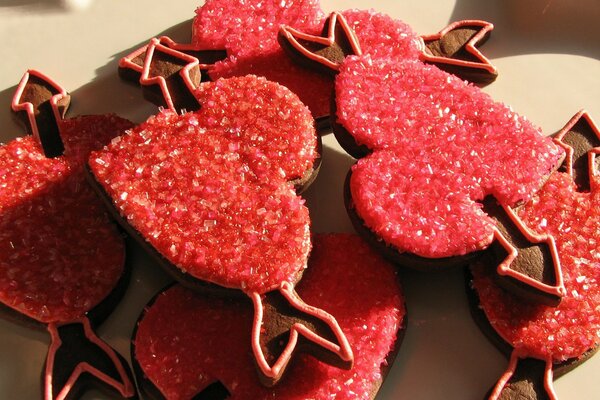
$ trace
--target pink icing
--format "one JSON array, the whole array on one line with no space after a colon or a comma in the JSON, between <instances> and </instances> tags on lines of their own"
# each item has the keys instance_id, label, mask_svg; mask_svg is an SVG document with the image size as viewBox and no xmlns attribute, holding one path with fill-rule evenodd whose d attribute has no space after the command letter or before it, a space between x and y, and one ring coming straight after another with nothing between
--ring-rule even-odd
<instances>
[{"instance_id":1,"label":"pink icing","mask_svg":"<svg viewBox=\"0 0 600 400\"><path fill-rule=\"evenodd\" d=\"M135 343L136 347L135 356L143 371L168 399L188 399L216 380L220 380L232 394L232 399L276 398L281 399L344 399L369 398L372 383L381 379L380 367L385 364L386 354L391 350L405 314L402 295L393 269L358 238L350 235L336 234L316 237L309 267L297 289L300 296L310 304L331 311L344 331L356 355L354 367L350 372L323 364L310 356L302 355L289 368L286 376L277 387L269 389L260 385L256 376L247 334L252 324L252 304L204 298L177 285L158 296L156 301L146 312L138 327Z\"/></svg>"},{"instance_id":2,"label":"pink icing","mask_svg":"<svg viewBox=\"0 0 600 400\"><path fill-rule=\"evenodd\" d=\"M368 56L347 57L336 80L337 119L354 137L359 144L366 145L375 152L360 160L353 168L351 191L357 212L367 226L385 241L398 249L426 257L441 257L465 254L486 247L492 239L493 222L484 214L476 201L491 193L503 204L512 205L528 198L563 157L564 152L541 135L539 129L504 105L493 101L487 94L457 78L438 69L418 62L374 59Z\"/></svg>"},{"instance_id":3,"label":"pink icing","mask_svg":"<svg viewBox=\"0 0 600 400\"><path fill-rule=\"evenodd\" d=\"M65 145L65 156L47 159L33 137L18 138L0 148L0 301L19 312L40 322L66 322L80 317L104 299L113 289L123 272L124 262L124 244L116 228L106 215L102 204L84 180L83 161L91 150L99 148L115 135L132 126L130 122L114 116L87 116L61 121L61 137Z\"/></svg>"},{"instance_id":4,"label":"pink icing","mask_svg":"<svg viewBox=\"0 0 600 400\"><path fill-rule=\"evenodd\" d=\"M352 9L341 12L355 33L358 39L361 48L364 54L368 54L373 58L391 58L399 60L417 60L421 53L422 43L420 39L409 25L399 20L394 19L385 14L379 13L374 10L360 10Z\"/></svg>"},{"instance_id":5,"label":"pink icing","mask_svg":"<svg viewBox=\"0 0 600 400\"><path fill-rule=\"evenodd\" d=\"M179 115L169 111L163 111L121 138L114 140L108 148L90 156L90 167L121 213L136 230L170 262L194 277L224 286L262 293L279 286L282 281L294 281L305 267L310 245L308 211L288 181L298 178L311 168L316 156L316 135L310 113L297 97L284 87L260 78L250 76L217 81L199 86L197 96L202 107L198 112Z\"/></svg>"},{"instance_id":6,"label":"pink icing","mask_svg":"<svg viewBox=\"0 0 600 400\"><path fill-rule=\"evenodd\" d=\"M570 177L563 173L554 173L546 184L518 215L535 231L551 233L555 238L561 260L564 280L567 291L559 306L555 308L540 305L526 304L498 288L479 268L474 269L474 285L481 299L481 305L494 329L521 354L542 359L551 358L556 362L579 356L600 343L600 249L597 238L600 232L600 219L597 214L600 207L600 192L596 190L590 193L578 193Z\"/></svg>"}]
</instances>

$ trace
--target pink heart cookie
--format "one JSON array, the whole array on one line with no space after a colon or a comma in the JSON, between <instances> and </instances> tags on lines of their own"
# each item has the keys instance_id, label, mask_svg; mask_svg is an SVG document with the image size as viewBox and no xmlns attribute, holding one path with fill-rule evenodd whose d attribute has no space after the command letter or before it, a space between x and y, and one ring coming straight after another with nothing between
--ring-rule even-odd
<instances>
[{"instance_id":1,"label":"pink heart cookie","mask_svg":"<svg viewBox=\"0 0 600 400\"><path fill-rule=\"evenodd\" d=\"M84 161L92 150L98 149L116 135L132 126L131 122L113 115L82 116L70 119L62 119L68 106L69 97L64 89L42 73L31 70L24 75L13 100L13 110L20 115L34 136L18 138L0 147L0 282L0 300L5 315L11 319L47 329L52 338L46 363L44 395L46 399L72 398L89 383L100 383L127 398L134 397L136 393L125 361L93 332L91 325L103 322L126 290L129 272L125 264L125 248L122 236L107 215L102 204L84 178Z\"/></svg>"},{"instance_id":2,"label":"pink heart cookie","mask_svg":"<svg viewBox=\"0 0 600 400\"><path fill-rule=\"evenodd\" d=\"M538 128L503 104L497 103L477 88L439 69L416 60L394 55L363 52L361 38L352 31L351 25L341 13L332 13L325 25L341 27L331 31L327 38L305 34L299 37L306 44L302 53L316 63L327 64L327 57L314 52L314 43L336 41L335 36L343 35L356 51L333 63L333 67L338 73L335 78L334 131L342 144L354 155L361 158L353 168L348 183L348 207L358 229L369 233L380 246L392 252L400 263L419 268L429 268L463 261L460 257L485 248L492 242L495 223L483 212L479 201L491 194L503 205L511 206L528 199L562 160L564 152L542 136Z\"/></svg>"},{"instance_id":3,"label":"pink heart cookie","mask_svg":"<svg viewBox=\"0 0 600 400\"><path fill-rule=\"evenodd\" d=\"M126 229L144 245L175 278L192 288L230 296L245 293L254 302L256 318L250 336L260 377L265 385L273 385L280 379L295 349L297 336L302 336L312 343L311 351L328 362L343 368L352 367L353 353L335 319L328 312L306 305L292 289L305 269L310 246L309 215L303 201L294 188L309 183L318 168L318 141L311 114L293 93L277 84L253 75L207 82L191 93L201 106L198 111L179 114L173 111L176 107L161 112L99 152L91 154L89 166L99 190L110 204ZM291 310L317 322L314 329L298 330L293 324L284 327L291 332L289 343L264 355L260 343L269 340L260 329L261 321ZM153 80L165 96L170 92L167 77L148 77L151 61L147 62L141 79ZM178 53L163 49L157 40L151 44L176 58ZM185 65L181 71L185 77L189 69ZM155 50L150 47L148 53L151 58Z\"/></svg>"},{"instance_id":4,"label":"pink heart cookie","mask_svg":"<svg viewBox=\"0 0 600 400\"><path fill-rule=\"evenodd\" d=\"M518 212L523 221L535 231L551 233L555 238L562 269L566 293L559 305L555 307L526 303L497 287L489 275L486 264L493 264L494 259L486 258L472 268L474 289L478 298L473 305L479 312L476 319L501 350L511 356L509 368L495 388L490 398L500 398L505 392L512 391L519 393L532 387L523 383L527 379L532 382L539 398L557 398L552 388L552 377L561 375L591 356L598 349L600 329L600 285L600 247L596 240L600 232L600 220L598 213L600 202L597 155L600 151L600 132L588 114L581 111L556 135L556 143L565 149L568 156L560 172L553 173L540 191L527 203Z\"/></svg>"}]
</instances>

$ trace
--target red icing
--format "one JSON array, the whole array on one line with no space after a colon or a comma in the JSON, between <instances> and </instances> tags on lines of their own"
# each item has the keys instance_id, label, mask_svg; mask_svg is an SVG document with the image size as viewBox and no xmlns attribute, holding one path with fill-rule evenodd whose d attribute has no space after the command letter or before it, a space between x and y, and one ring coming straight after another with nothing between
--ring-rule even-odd
<instances>
[{"instance_id":1,"label":"red icing","mask_svg":"<svg viewBox=\"0 0 600 400\"><path fill-rule=\"evenodd\" d=\"M555 308L539 305L527 304L500 289L478 268L473 270L475 278L474 285L480 295L481 305L494 329L521 354L542 359L550 357L556 362L579 356L600 343L600 248L597 239L600 235L600 219L598 215L600 208L600 193L597 189L589 193L578 193L569 175L562 173L554 173L546 184L519 214L525 223L538 232L545 232L554 236L561 260L564 281L567 291L559 306Z\"/></svg>"},{"instance_id":2,"label":"red icing","mask_svg":"<svg viewBox=\"0 0 600 400\"><path fill-rule=\"evenodd\" d=\"M309 108L315 117L328 115L330 110L330 95L333 88L332 79L319 73L308 70L293 63L277 43L277 34L281 25L287 25L299 31L314 35L320 34L325 18L317 0L282 1L276 0L249 0L242 3L235 0L209 0L198 9L193 28L193 43L214 48L226 48L229 56L227 60L217 63L210 73L212 79L249 74L255 74L280 83L296 93ZM343 12L358 38L363 52L380 57L384 55L405 58L418 59L420 51L420 40L408 25L372 10L366 11L351 10Z\"/></svg>"},{"instance_id":3,"label":"red icing","mask_svg":"<svg viewBox=\"0 0 600 400\"><path fill-rule=\"evenodd\" d=\"M84 180L83 161L91 150L99 148L111 138L131 126L130 122L114 116L87 116L61 121L61 137L65 145L65 156L50 159L45 158L39 146L32 137L20 138L0 147L0 302L40 322L66 322L80 317L104 299L114 287L123 272L124 260L124 244L117 230L105 214L104 207Z\"/></svg>"},{"instance_id":4,"label":"red icing","mask_svg":"<svg viewBox=\"0 0 600 400\"><path fill-rule=\"evenodd\" d=\"M295 281L305 267L310 245L308 211L288 181L298 178L311 168L316 156L316 135L310 113L294 94L283 87L259 78L249 76L218 81L201 85L196 94L202 107L198 112L178 115L170 111L164 111L113 143L105 150L91 155L90 164L92 171L131 225L170 262L195 277L224 286L262 293L277 287L284 281Z\"/></svg>"},{"instance_id":5,"label":"red icing","mask_svg":"<svg viewBox=\"0 0 600 400\"><path fill-rule=\"evenodd\" d=\"M385 14L379 13L373 10L359 10L354 9L341 12L346 19L349 25L354 31L358 39L359 44L363 54L367 54L374 58L393 58L399 60L417 60L420 55L422 47L422 43L420 39L409 25L399 20L396 20Z\"/></svg>"},{"instance_id":6,"label":"red icing","mask_svg":"<svg viewBox=\"0 0 600 400\"><path fill-rule=\"evenodd\" d=\"M288 370L286 377L274 388L264 388L257 380L247 333L251 327L253 314L251 304L204 298L178 286L173 287L158 297L139 324L135 340L137 360L145 373L167 398L174 399L190 398L215 380L220 380L232 394L232 399L252 399L272 397L279 399L342 399L369 398L372 383L381 378L380 366L385 364L385 357L392 347L405 313L402 294L398 286L393 268L379 257L356 236L337 234L316 237L309 268L297 288L299 295L308 303L333 313L346 335L356 356L353 369L348 371L329 366L305 355L300 356Z\"/></svg>"},{"instance_id":7,"label":"red icing","mask_svg":"<svg viewBox=\"0 0 600 400\"><path fill-rule=\"evenodd\" d=\"M338 121L353 135L357 142L375 150L371 155L360 160L353 170L351 190L357 212L367 226L385 241L398 249L426 257L441 257L465 254L486 247L492 239L493 222L484 214L476 201L491 193L503 204L512 205L529 197L540 185L543 179L561 160L563 152L541 135L539 129L504 105L493 101L487 94L457 78L434 67L417 62L400 62L395 59L375 59L368 56L346 58L336 79L337 113Z\"/></svg>"}]
</instances>

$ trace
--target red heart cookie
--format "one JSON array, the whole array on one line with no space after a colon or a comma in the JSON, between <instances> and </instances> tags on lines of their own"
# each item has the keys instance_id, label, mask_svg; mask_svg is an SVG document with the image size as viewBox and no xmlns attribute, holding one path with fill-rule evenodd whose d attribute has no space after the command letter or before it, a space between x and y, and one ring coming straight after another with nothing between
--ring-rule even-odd
<instances>
[{"instance_id":1,"label":"red heart cookie","mask_svg":"<svg viewBox=\"0 0 600 400\"><path fill-rule=\"evenodd\" d=\"M108 217L102 204L84 178L83 163L90 151L100 148L113 137L132 126L130 122L113 115L90 116L62 119L68 105L68 95L59 85L38 71L28 71L19 85L13 101L13 109L22 116L33 136L16 139L0 147L0 261L0 301L7 317L40 327L46 326L52 337L46 366L44 395L46 399L60 399L75 395L88 379L102 383L126 397L134 397L135 389L128 375L126 364L119 355L92 332L89 318L95 325L104 320L124 293L129 273L125 263L125 246L119 231ZM73 331L80 335L72 338Z\"/></svg>"},{"instance_id":2,"label":"red heart cookie","mask_svg":"<svg viewBox=\"0 0 600 400\"><path fill-rule=\"evenodd\" d=\"M295 183L302 185L310 181L318 166L317 138L310 112L289 89L261 78L246 76L205 83L192 93L201 108L197 111L177 115L172 109L161 112L99 152L91 154L89 166L100 191L113 206L125 228L144 245L175 278L196 289L234 295L243 292L254 301L256 317L251 337L260 376L266 385L273 385L280 379L293 353L298 335L308 339L321 358L342 368L351 368L353 354L339 326L331 315L304 303L292 289L306 267L310 243L308 210L294 189ZM311 329L297 330L293 324L286 327L291 333L289 342L264 354L260 344L271 339L260 331L261 319L292 312L315 322ZM146 60L142 79L153 79L164 94L170 91L168 78L148 76L153 62ZM179 53L161 49L174 58ZM182 68L183 78L188 72L187 65ZM155 51L150 47L147 52L151 58ZM162 46L156 40L151 46Z\"/></svg>"},{"instance_id":3,"label":"red heart cookie","mask_svg":"<svg viewBox=\"0 0 600 400\"><path fill-rule=\"evenodd\" d=\"M403 297L393 268L378 256L356 236L340 234L317 235L309 267L297 288L300 295L319 307L329 309L335 314L357 355L353 369L349 371L337 369L306 356L297 358L283 381L274 388L264 388L255 381L250 347L244 335L252 324L252 306L248 302L232 301L199 296L179 286L174 286L159 294L145 310L140 319L132 341L132 357L135 361L140 387L152 398L184 399L212 394L221 398L228 396L243 399L274 398L283 399L374 398L402 338L405 319Z\"/></svg>"},{"instance_id":4,"label":"red heart cookie","mask_svg":"<svg viewBox=\"0 0 600 400\"><path fill-rule=\"evenodd\" d=\"M598 165L596 155L600 153L600 132L587 113L579 112L555 137L556 143L566 149L568 156L560 172L553 173L540 191L517 212L525 223L537 232L548 232L554 236L561 264L566 293L557 307L526 303L495 285L488 272L488 268L494 264L494 257L486 258L472 268L474 288L478 297L472 306L479 310L477 321L483 325L484 330L502 350L511 357L510 367L492 392L491 399L501 398L508 392L520 393L524 391L535 392L537 397L527 398L556 398L552 386L553 370L555 376L561 375L589 357L597 349L600 342L600 247L596 239L600 233L600 194L598 180Z\"/></svg>"}]
</instances>

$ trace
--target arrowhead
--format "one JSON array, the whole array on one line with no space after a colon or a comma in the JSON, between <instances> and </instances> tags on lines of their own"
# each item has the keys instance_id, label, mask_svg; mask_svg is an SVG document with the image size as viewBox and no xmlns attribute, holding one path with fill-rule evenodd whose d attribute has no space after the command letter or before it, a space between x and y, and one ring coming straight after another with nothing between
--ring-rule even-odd
<instances>
[{"instance_id":1,"label":"arrowhead","mask_svg":"<svg viewBox=\"0 0 600 400\"><path fill-rule=\"evenodd\" d=\"M227 55L226 51L221 49L205 49L201 47L190 44L186 44L178 43L166 36L158 37L159 43L171 49L181 52L197 59L199 63L198 67L201 73L201 81L209 81L208 72L213 65L218 62L225 59ZM123 79L134 83L138 83L142 75L148 44L135 50L131 53L119 60L119 76Z\"/></svg>"},{"instance_id":2,"label":"arrowhead","mask_svg":"<svg viewBox=\"0 0 600 400\"><path fill-rule=\"evenodd\" d=\"M200 82L199 64L198 59L163 45L157 38L151 40L146 51L146 56L140 80L145 98L157 105L169 108L177 112L184 110L197 110L200 106L194 94L196 88Z\"/></svg>"}]
</instances>

